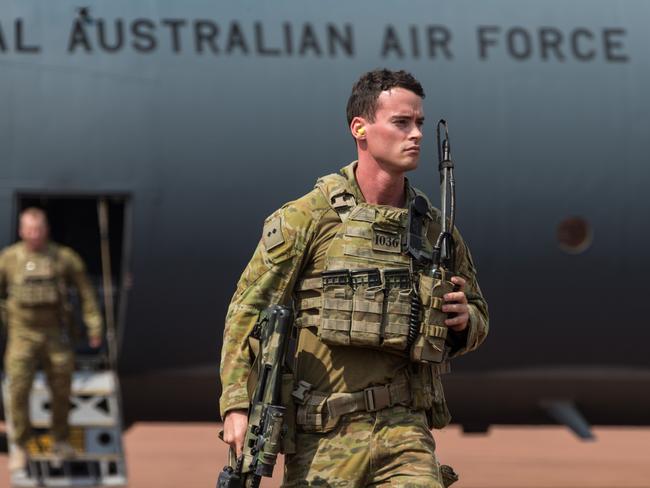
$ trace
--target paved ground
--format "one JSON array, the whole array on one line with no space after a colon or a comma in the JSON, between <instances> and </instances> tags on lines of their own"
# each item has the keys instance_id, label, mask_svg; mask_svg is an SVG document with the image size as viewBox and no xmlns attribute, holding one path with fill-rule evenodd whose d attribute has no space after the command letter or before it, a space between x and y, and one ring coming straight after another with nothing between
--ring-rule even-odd
<instances>
[{"instance_id":1,"label":"paved ground","mask_svg":"<svg viewBox=\"0 0 650 488\"><path fill-rule=\"evenodd\" d=\"M453 486L460 488L650 488L650 428L596 428L597 441L583 442L561 427L500 427L492 429L488 435L462 435L458 428L452 426L436 434L441 461L454 466L461 476L461 482ZM131 488L176 488L213 487L218 472L225 462L226 450L217 437L219 424L154 424L142 423L136 425L126 433L125 440ZM4 487L7 479L6 454L0 456L0 486ZM279 475L276 480L263 483L265 487L279 486Z\"/></svg>"}]
</instances>

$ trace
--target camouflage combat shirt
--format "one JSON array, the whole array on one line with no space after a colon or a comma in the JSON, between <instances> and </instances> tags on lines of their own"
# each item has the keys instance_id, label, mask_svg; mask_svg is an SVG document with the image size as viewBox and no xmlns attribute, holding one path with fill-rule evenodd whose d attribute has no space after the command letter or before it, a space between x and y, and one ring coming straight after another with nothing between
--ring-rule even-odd
<instances>
[{"instance_id":1,"label":"camouflage combat shirt","mask_svg":"<svg viewBox=\"0 0 650 488\"><path fill-rule=\"evenodd\" d=\"M4 249L0 254L0 300L6 299L6 315L9 328L34 329L49 329L62 325L62 309L60 303L47 306L26 307L22 305L12 296L11 287L16 281L20 272L21 254L29 261L30 256L42 257L46 253L51 255L56 262L57 278L62 278L66 288L73 287L77 289L81 302L83 319L88 331L89 338L100 338L102 333L102 318L98 307L94 289L87 276L85 266L80 256L70 248L50 242L46 250L41 253L33 253L27 249L23 242L19 242Z\"/></svg>"},{"instance_id":2,"label":"camouflage combat shirt","mask_svg":"<svg viewBox=\"0 0 650 488\"><path fill-rule=\"evenodd\" d=\"M249 400L246 385L252 361L247 339L255 324L260 311L272 304L290 304L295 284L306 278L318 277L325 268L325 256L329 245L342 223L337 213L332 209L320 189L316 188L299 199L286 204L267 219L267 223L281 217L281 235L269 233L263 235L249 263L241 276L227 312L220 369L222 385L220 408L222 418L229 410L249 408ZM406 357L368 348L332 346L324 344L317 336L317 331L312 328L301 328L296 349L295 366L296 380L306 380L315 390L323 392L358 392L368 387L390 383L394 377L410 363ZM458 232L454 230L456 249L457 274L468 280L465 290L469 300L470 317L467 330L460 334L462 344L454 349L453 357L476 349L484 340L488 332L488 318L487 305L478 286L475 268L468 250ZM366 202L354 176L356 165L356 161L341 170L354 194L357 202ZM438 231L427 236L434 242L437 237Z\"/></svg>"}]
</instances>

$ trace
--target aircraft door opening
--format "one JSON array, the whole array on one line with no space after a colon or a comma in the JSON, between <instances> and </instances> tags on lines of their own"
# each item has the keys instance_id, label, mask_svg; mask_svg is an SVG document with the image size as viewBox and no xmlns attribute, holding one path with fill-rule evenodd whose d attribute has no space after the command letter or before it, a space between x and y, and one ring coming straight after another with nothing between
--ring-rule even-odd
<instances>
[{"instance_id":1,"label":"aircraft door opening","mask_svg":"<svg viewBox=\"0 0 650 488\"><path fill-rule=\"evenodd\" d=\"M67 295L60 302L70 301L73 314L69 334L63 333L62 337L73 338L76 362L70 388L69 435L68 455L63 456L54 446L52 411L52 394L43 371L37 372L32 385L29 400L29 416L33 434L24 447L19 449L13 441L11 412L8 406L10 380L3 380L4 411L8 428L10 457L17 452L26 452L27 461L24 472L12 470L11 478L13 486L124 486L127 482L122 437L121 395L116 369L126 304L126 293L129 281L127 272L130 247L130 196L123 194L47 194L23 192L16 194L15 204L14 237L18 241L19 215L27 208L34 207L44 211L48 217L50 241L73 248L85 264L88 277L93 286L104 323L104 333L99 350L90 346L81 312L81 298L75 286L67 287ZM25 264L25 269L37 268L37 257Z\"/></svg>"}]
</instances>

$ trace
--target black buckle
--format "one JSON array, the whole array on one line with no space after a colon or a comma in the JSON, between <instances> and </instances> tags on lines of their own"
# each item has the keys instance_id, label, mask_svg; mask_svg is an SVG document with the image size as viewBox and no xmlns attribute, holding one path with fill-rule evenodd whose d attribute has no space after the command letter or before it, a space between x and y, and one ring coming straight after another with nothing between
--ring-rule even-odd
<instances>
[{"instance_id":1,"label":"black buckle","mask_svg":"<svg viewBox=\"0 0 650 488\"><path fill-rule=\"evenodd\" d=\"M313 385L301 379L296 387L292 392L291 395L294 400L294 402L300 405L304 405L307 399L307 397L313 386Z\"/></svg>"},{"instance_id":2,"label":"black buckle","mask_svg":"<svg viewBox=\"0 0 650 488\"><path fill-rule=\"evenodd\" d=\"M400 289L411 289L412 286L411 281L411 274L408 268L392 268L383 270L385 285L387 289L395 288Z\"/></svg>"},{"instance_id":3,"label":"black buckle","mask_svg":"<svg viewBox=\"0 0 650 488\"><path fill-rule=\"evenodd\" d=\"M351 270L350 272L352 283L354 288L361 285L367 285L368 288L381 286L381 274L378 268L366 268L364 269L359 269Z\"/></svg>"},{"instance_id":4,"label":"black buckle","mask_svg":"<svg viewBox=\"0 0 650 488\"><path fill-rule=\"evenodd\" d=\"M340 270L328 270L321 273L322 278L323 286L340 286L351 285L350 271L346 269Z\"/></svg>"}]
</instances>

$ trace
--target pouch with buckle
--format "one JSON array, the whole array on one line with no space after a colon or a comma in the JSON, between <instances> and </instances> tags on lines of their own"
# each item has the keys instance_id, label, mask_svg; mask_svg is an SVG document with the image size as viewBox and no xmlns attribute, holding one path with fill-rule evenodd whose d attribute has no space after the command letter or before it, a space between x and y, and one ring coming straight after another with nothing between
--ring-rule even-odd
<instances>
[{"instance_id":1,"label":"pouch with buckle","mask_svg":"<svg viewBox=\"0 0 650 488\"><path fill-rule=\"evenodd\" d=\"M383 270L385 293L385 311L383 337L382 346L404 352L407 348L412 297L411 295L412 291L411 274L409 268L396 268Z\"/></svg>"},{"instance_id":2,"label":"pouch with buckle","mask_svg":"<svg viewBox=\"0 0 650 488\"><path fill-rule=\"evenodd\" d=\"M350 344L357 346L375 347L380 345L384 293L379 268L352 270L350 274L353 288L354 289L352 311L352 318L350 330Z\"/></svg>"},{"instance_id":3,"label":"pouch with buckle","mask_svg":"<svg viewBox=\"0 0 650 488\"><path fill-rule=\"evenodd\" d=\"M446 359L446 350L445 345L448 329L444 322L448 315L441 310L444 302L443 296L454 290L454 285L443 272L441 279L422 274L419 281L419 294L423 309L422 321L420 334L411 348L411 360L415 362L440 363Z\"/></svg>"},{"instance_id":4,"label":"pouch with buckle","mask_svg":"<svg viewBox=\"0 0 650 488\"><path fill-rule=\"evenodd\" d=\"M327 402L330 395L323 393L311 390L311 385L301 380L292 394L293 400L296 405L296 426L298 431L310 433L324 433L332 431L337 425L340 417L331 418L329 412Z\"/></svg>"},{"instance_id":5,"label":"pouch with buckle","mask_svg":"<svg viewBox=\"0 0 650 488\"><path fill-rule=\"evenodd\" d=\"M343 270L330 270L322 272L322 281L323 291L321 319L320 327L318 329L318 336L325 343L331 345L350 345L350 331L352 316L353 291L349 269L345 269Z\"/></svg>"}]
</instances>

